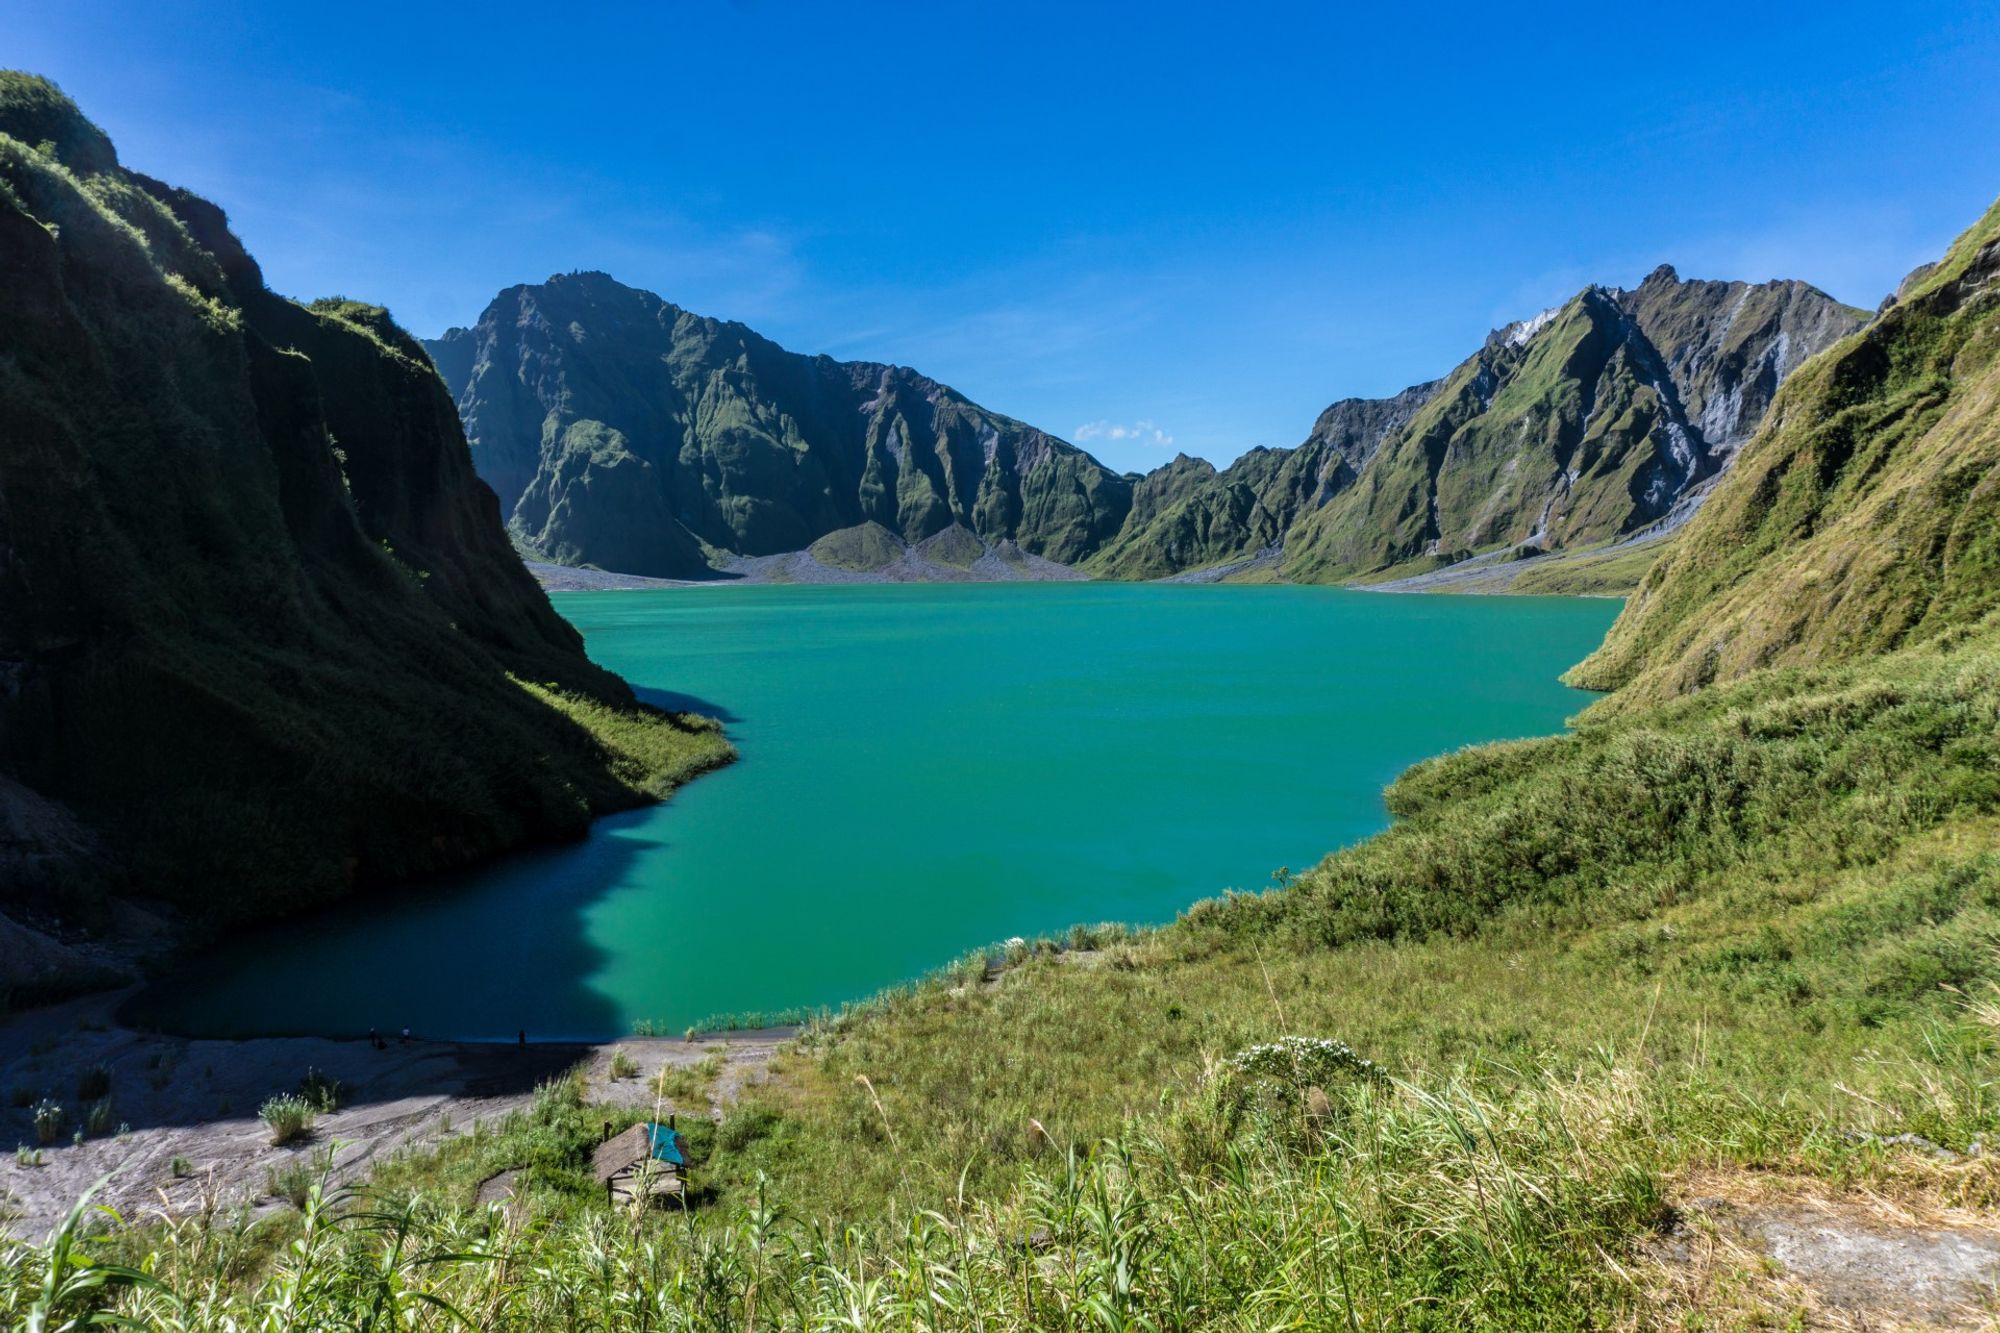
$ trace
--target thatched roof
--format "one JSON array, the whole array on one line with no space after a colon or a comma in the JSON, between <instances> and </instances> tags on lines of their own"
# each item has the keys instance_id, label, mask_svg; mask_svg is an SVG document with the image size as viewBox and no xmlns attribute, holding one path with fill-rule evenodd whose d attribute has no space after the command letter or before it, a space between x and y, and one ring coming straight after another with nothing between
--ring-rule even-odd
<instances>
[{"instance_id":1,"label":"thatched roof","mask_svg":"<svg viewBox=\"0 0 2000 1333\"><path fill-rule=\"evenodd\" d=\"M599 1145L594 1154L595 1177L600 1184L608 1183L613 1176L649 1158L652 1152L652 1141L646 1125L639 1123Z\"/></svg>"},{"instance_id":2,"label":"thatched roof","mask_svg":"<svg viewBox=\"0 0 2000 1333\"><path fill-rule=\"evenodd\" d=\"M606 1141L597 1148L594 1157L595 1176L600 1184L609 1182L613 1177L651 1158L676 1169L685 1169L687 1165L687 1147L685 1138L672 1126L641 1122Z\"/></svg>"}]
</instances>

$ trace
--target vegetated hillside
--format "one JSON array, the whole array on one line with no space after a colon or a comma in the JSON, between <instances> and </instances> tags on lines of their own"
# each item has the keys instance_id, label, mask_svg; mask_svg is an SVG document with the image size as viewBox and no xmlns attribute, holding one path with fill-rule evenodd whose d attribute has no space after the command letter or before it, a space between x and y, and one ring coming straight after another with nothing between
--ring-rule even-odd
<instances>
[{"instance_id":1,"label":"vegetated hillside","mask_svg":"<svg viewBox=\"0 0 2000 1333\"><path fill-rule=\"evenodd\" d=\"M1620 688L1621 708L1737 678L1770 665L1839 661L1959 633L2000 602L2000 252L2000 204L1958 240L1941 263L1916 278L1872 325L1788 383L1762 432L1743 452L1736 478L1689 525L1671 556L1652 569L1602 648L1572 673L1578 684Z\"/></svg>"},{"instance_id":2,"label":"vegetated hillside","mask_svg":"<svg viewBox=\"0 0 2000 1333\"><path fill-rule=\"evenodd\" d=\"M1805 359L1861 325L1867 317L1802 283L1685 282L1664 265L1632 291L1590 287L1562 306L1493 334L1482 349L1447 376L1406 426L1384 443L1354 485L1302 519L1288 538L1280 573L1302 581L1338 581L1437 567L1495 547L1568 550L1611 541L1658 522L1717 475L1756 426L1781 382Z\"/></svg>"},{"instance_id":3,"label":"vegetated hillside","mask_svg":"<svg viewBox=\"0 0 2000 1333\"><path fill-rule=\"evenodd\" d=\"M370 885L454 867L528 841L578 835L593 815L641 802L728 752L713 725L640 706L624 682L594 666L510 549L490 491L473 473L454 409L422 351L380 308L338 299L301 305L272 294L214 205L119 165L112 144L49 82L10 72L0 76L0 690L0 767L14 839L0 853L11 902L72 915L88 874L73 855L41 857L34 829L60 827L67 806L98 836L87 859L97 888L167 899L219 919L277 913Z\"/></svg>"},{"instance_id":4,"label":"vegetated hillside","mask_svg":"<svg viewBox=\"0 0 2000 1333\"><path fill-rule=\"evenodd\" d=\"M1071 564L1095 550L1121 526L1131 505L1131 481L1057 438L989 411L908 368L793 354L739 324L703 318L598 273L577 273L503 291L470 329L455 329L427 346L457 398L479 472L494 486L520 542L551 560L655 576L700 576L712 568L707 552L762 556L804 549L831 532L872 523L913 544L958 524L990 543L1013 542L1032 555Z\"/></svg>"}]
</instances>

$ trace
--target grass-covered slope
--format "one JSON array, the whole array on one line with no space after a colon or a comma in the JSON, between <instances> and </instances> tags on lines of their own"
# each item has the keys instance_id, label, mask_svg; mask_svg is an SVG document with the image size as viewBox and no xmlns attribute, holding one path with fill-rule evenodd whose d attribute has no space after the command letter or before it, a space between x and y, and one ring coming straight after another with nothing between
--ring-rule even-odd
<instances>
[{"instance_id":1,"label":"grass-covered slope","mask_svg":"<svg viewBox=\"0 0 2000 1333\"><path fill-rule=\"evenodd\" d=\"M1620 686L1620 706L1666 697L1773 665L1843 660L1959 631L2000 603L2000 304L2000 204L1957 240L1947 257L1867 328L1813 363L1783 389L1763 430L1743 452L1736 474L1686 529L1672 554L1651 571L1601 649L1572 673L1578 683L1600 688Z\"/></svg>"},{"instance_id":2,"label":"grass-covered slope","mask_svg":"<svg viewBox=\"0 0 2000 1333\"><path fill-rule=\"evenodd\" d=\"M301 306L271 293L213 205L120 166L110 142L52 84L24 74L0 74L0 616L0 765L30 791L72 806L102 833L99 887L166 898L219 918L276 913L368 885L439 871L531 840L576 835L594 814L640 802L728 753L712 725L643 708L622 681L594 666L510 550L489 490L474 476L453 407L423 351L378 308L339 299ZM83 873L73 865L15 893L75 889Z\"/></svg>"},{"instance_id":3,"label":"grass-covered slope","mask_svg":"<svg viewBox=\"0 0 2000 1333\"><path fill-rule=\"evenodd\" d=\"M426 344L458 400L480 474L493 484L519 540L550 559L646 575L699 576L711 568L705 549L755 557L798 550L831 533L874 523L912 544L959 525L989 542L1013 541L1032 554L1067 563L1083 559L1119 529L1131 504L1131 481L1061 440L993 412L907 368L793 354L741 325L701 317L598 273L576 273L502 291L475 325Z\"/></svg>"}]
</instances>

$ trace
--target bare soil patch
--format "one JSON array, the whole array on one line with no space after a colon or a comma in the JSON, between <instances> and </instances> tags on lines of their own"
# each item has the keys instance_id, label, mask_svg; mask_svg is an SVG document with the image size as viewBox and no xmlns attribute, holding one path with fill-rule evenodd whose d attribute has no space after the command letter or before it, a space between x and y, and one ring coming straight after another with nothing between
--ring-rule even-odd
<instances>
[{"instance_id":1,"label":"bare soil patch","mask_svg":"<svg viewBox=\"0 0 2000 1333\"><path fill-rule=\"evenodd\" d=\"M117 1025L111 1017L126 994L113 992L0 1020L0 1150L22 1145L23 1154L0 1156L0 1230L23 1236L44 1235L99 1178L109 1176L96 1198L129 1217L155 1208L178 1213L216 1206L276 1207L269 1190L272 1173L330 1152L336 1182L363 1178L376 1161L401 1149L425 1147L529 1105L538 1084L582 1066L592 1098L616 1104L650 1103L660 1067L720 1060L710 1096L726 1105L794 1033L792 1028L703 1035L694 1041L640 1037L604 1044L404 1042L392 1035L382 1051L367 1042L303 1038L205 1040L142 1032ZM338 1108L318 1118L309 1136L276 1146L258 1113L267 1097L296 1090L310 1069L339 1084ZM39 1146L32 1106L45 1098L62 1106L66 1125L54 1142ZM641 1067L637 1079L610 1079L611 1052L621 1049ZM99 1132L72 1141L98 1099L109 1103Z\"/></svg>"},{"instance_id":2,"label":"bare soil patch","mask_svg":"<svg viewBox=\"0 0 2000 1333\"><path fill-rule=\"evenodd\" d=\"M1668 1300L1722 1325L1777 1326L1854 1330L2000 1328L2000 1220L1990 1212L1935 1205L1919 1193L1893 1199L1867 1190L1835 1191L1822 1182L1736 1173L1694 1177L1676 1191L1676 1223L1650 1250Z\"/></svg>"}]
</instances>

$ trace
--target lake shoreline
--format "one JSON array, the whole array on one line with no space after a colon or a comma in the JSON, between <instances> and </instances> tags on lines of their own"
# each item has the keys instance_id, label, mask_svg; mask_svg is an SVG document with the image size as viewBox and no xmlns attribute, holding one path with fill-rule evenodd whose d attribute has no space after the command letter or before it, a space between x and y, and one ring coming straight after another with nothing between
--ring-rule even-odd
<instances>
[{"instance_id":1,"label":"lake shoreline","mask_svg":"<svg viewBox=\"0 0 2000 1333\"><path fill-rule=\"evenodd\" d=\"M137 986L22 1011L0 1019L0 1139L22 1146L13 1161L0 1159L0 1233L32 1238L45 1234L101 1177L110 1176L95 1198L126 1217L191 1215L213 1208L269 1212L285 1205L271 1195L271 1175L330 1156L330 1177L339 1184L365 1180L376 1164L400 1150L427 1147L530 1106L538 1084L579 1069L593 1101L612 1105L652 1105L651 1079L663 1067L686 1067L718 1055L723 1065L711 1104L661 1106L668 1114L717 1116L744 1086L761 1081L772 1058L798 1033L795 1026L705 1033L687 1038L633 1037L601 1042L438 1042L388 1033L384 1050L362 1039L311 1037L194 1038L146 1031L117 1020ZM257 1113L265 1098L294 1091L310 1069L339 1082L339 1104L299 1143L275 1147ZM32 1105L44 1097L62 1106L66 1125L53 1143L38 1148ZM105 1132L71 1141L97 1098L110 1104ZM622 1080L611 1076L613 1052L622 1052L640 1071ZM95 1099L77 1097L99 1079L109 1086Z\"/></svg>"}]
</instances>

